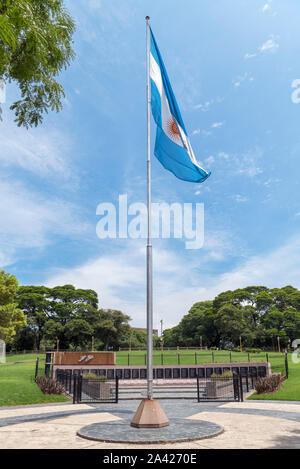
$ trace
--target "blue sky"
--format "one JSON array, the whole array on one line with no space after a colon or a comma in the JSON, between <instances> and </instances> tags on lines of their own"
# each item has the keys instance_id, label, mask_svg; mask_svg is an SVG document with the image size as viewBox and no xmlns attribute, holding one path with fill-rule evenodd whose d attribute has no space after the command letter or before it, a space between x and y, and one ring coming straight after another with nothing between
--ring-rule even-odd
<instances>
[{"instance_id":1,"label":"blue sky","mask_svg":"<svg viewBox=\"0 0 300 469\"><path fill-rule=\"evenodd\" d=\"M0 266L17 276L21 284L72 284L82 288L93 288L99 293L100 307L121 309L132 317L132 325L145 326L145 240L99 240L96 235L96 206L102 202L117 202L119 194L128 194L128 202L146 202L145 14L150 16L152 28L165 63L196 157L212 175L205 183L198 185L178 180L153 158L153 201L205 203L205 243L201 250L186 250L181 240L154 240L154 324L157 328L162 317L166 327L175 325L195 301L210 299L221 291L256 284L272 287L290 284L300 288L300 268L299 137L300 105L292 101L293 81L300 78L299 50L300 44L299 25L300 5L298 1L260 0L179 1L139 0L68 0L66 4L77 24L74 44L76 59L60 78L66 92L63 112L56 114L49 114L40 128L27 131L16 127L9 106L18 95L14 85L7 85L7 102L3 106L0 148ZM152 144L156 130L152 121Z\"/></svg>"}]
</instances>

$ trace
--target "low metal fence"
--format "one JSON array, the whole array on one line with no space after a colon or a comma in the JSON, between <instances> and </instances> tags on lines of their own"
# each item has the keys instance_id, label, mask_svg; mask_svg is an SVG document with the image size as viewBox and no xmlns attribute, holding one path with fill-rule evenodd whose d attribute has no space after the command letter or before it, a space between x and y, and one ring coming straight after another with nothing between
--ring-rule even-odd
<instances>
[{"instance_id":1,"label":"low metal fence","mask_svg":"<svg viewBox=\"0 0 300 469\"><path fill-rule=\"evenodd\" d=\"M45 374L45 360L46 359L42 358L37 357L35 363L35 368L34 379L37 380L35 379L39 376L44 376Z\"/></svg>"},{"instance_id":2,"label":"low metal fence","mask_svg":"<svg viewBox=\"0 0 300 469\"><path fill-rule=\"evenodd\" d=\"M118 403L119 389L119 380L117 377L113 380L100 380L96 378L87 378L81 375L74 375L73 380L73 403L114 403Z\"/></svg>"},{"instance_id":3,"label":"low metal fence","mask_svg":"<svg viewBox=\"0 0 300 469\"><path fill-rule=\"evenodd\" d=\"M267 352L253 353L242 352L242 353L228 351L178 351L163 351L159 354L157 350L153 354L153 366L166 365L174 365L193 364L197 365L210 363L215 364L219 363L260 362L269 362L270 358L274 358L273 354ZM135 351L126 353L123 351L117 357L117 364L121 366L140 366L147 365L147 353L139 353ZM280 355L276 354L276 360L280 361L282 359L282 365L284 368L284 354Z\"/></svg>"},{"instance_id":4,"label":"low metal fence","mask_svg":"<svg viewBox=\"0 0 300 469\"><path fill-rule=\"evenodd\" d=\"M57 370L56 373L55 379L59 382L61 383L65 390L69 395L72 395L74 391L74 377L72 374L72 370Z\"/></svg>"},{"instance_id":5,"label":"low metal fence","mask_svg":"<svg viewBox=\"0 0 300 469\"><path fill-rule=\"evenodd\" d=\"M223 377L222 375L214 377L206 378L197 378L197 398L198 402L208 401L213 402L230 402L234 401L243 402L243 393L244 393L242 376L235 374L231 377Z\"/></svg>"},{"instance_id":6,"label":"low metal fence","mask_svg":"<svg viewBox=\"0 0 300 469\"><path fill-rule=\"evenodd\" d=\"M96 376L94 377L86 376L79 371L72 373L72 370L56 370L55 379L62 384L67 394L73 397L73 403L117 403L119 395L119 378L117 377L111 380Z\"/></svg>"}]
</instances>

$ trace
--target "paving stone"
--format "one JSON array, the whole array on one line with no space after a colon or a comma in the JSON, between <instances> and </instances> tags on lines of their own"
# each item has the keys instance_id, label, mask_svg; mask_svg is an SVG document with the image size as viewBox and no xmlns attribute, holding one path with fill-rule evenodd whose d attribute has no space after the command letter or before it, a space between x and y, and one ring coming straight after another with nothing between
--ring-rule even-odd
<instances>
[{"instance_id":1,"label":"paving stone","mask_svg":"<svg viewBox=\"0 0 300 469\"><path fill-rule=\"evenodd\" d=\"M82 405L65 404L61 403L0 408L0 448L52 448L121 449L143 448L148 449L198 449L239 448L243 449L274 448L300 448L300 402L284 401L250 401L242 403L200 403L188 401L164 400L160 402L170 421L183 419L185 427L193 420L206 421L224 428L224 432L213 438L180 442L149 443L144 445L140 443L112 443L89 440L76 436L76 432L88 424L98 423L105 419L109 425L118 423L109 420L113 418L123 419L123 433L127 434L131 428L129 424L139 404L139 400L134 401L123 401L118 404L104 404Z\"/></svg>"},{"instance_id":2,"label":"paving stone","mask_svg":"<svg viewBox=\"0 0 300 469\"><path fill-rule=\"evenodd\" d=\"M223 432L223 427L214 423L200 420L191 420L174 418L170 420L170 425L166 427L150 429L151 428L135 428L130 426L130 420L126 420L110 422L101 422L86 426L80 429L76 434L83 438L99 441L122 443L169 443L185 441L198 440L217 436Z\"/></svg>"}]
</instances>

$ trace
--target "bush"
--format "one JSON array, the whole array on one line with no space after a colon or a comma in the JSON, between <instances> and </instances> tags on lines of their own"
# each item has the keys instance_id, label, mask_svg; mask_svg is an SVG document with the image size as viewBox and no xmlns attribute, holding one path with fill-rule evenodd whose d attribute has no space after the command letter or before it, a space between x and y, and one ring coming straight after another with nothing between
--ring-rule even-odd
<instances>
[{"instance_id":1,"label":"bush","mask_svg":"<svg viewBox=\"0 0 300 469\"><path fill-rule=\"evenodd\" d=\"M245 352L252 353L260 353L262 350L259 348L247 348L246 347Z\"/></svg>"},{"instance_id":2,"label":"bush","mask_svg":"<svg viewBox=\"0 0 300 469\"><path fill-rule=\"evenodd\" d=\"M225 370L222 374L218 374L214 373L210 376L211 379L215 379L232 378L233 376L233 375L232 371L228 370L226 372Z\"/></svg>"},{"instance_id":3,"label":"bush","mask_svg":"<svg viewBox=\"0 0 300 469\"><path fill-rule=\"evenodd\" d=\"M85 373L82 375L83 379L89 379L93 380L102 381L102 382L107 380L106 376L102 375L98 375L94 373L90 372L91 373Z\"/></svg>"},{"instance_id":4,"label":"bush","mask_svg":"<svg viewBox=\"0 0 300 469\"><path fill-rule=\"evenodd\" d=\"M44 376L39 376L36 378L36 382L39 387L44 394L53 394L57 395L62 394L66 391L65 390L61 383L51 378Z\"/></svg>"},{"instance_id":5,"label":"bush","mask_svg":"<svg viewBox=\"0 0 300 469\"><path fill-rule=\"evenodd\" d=\"M235 347L234 349L233 347L233 351L236 352L241 352L240 348Z\"/></svg>"},{"instance_id":6,"label":"bush","mask_svg":"<svg viewBox=\"0 0 300 469\"><path fill-rule=\"evenodd\" d=\"M255 387L257 394L272 393L276 392L280 387L284 379L280 373L276 373L268 377L259 378L256 380Z\"/></svg>"}]
</instances>

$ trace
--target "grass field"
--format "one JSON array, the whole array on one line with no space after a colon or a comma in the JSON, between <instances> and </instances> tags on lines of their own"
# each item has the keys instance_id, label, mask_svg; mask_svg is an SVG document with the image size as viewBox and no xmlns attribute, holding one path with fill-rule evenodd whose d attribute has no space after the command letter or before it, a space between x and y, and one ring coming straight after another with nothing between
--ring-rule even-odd
<instances>
[{"instance_id":1,"label":"grass field","mask_svg":"<svg viewBox=\"0 0 300 469\"><path fill-rule=\"evenodd\" d=\"M264 362L268 359L275 371L284 371L284 354L280 354L277 352L269 352L267 356L265 352L260 353L250 354L243 352L213 351L186 350L182 351L173 350L169 351L167 350L162 353L161 351L153 351L153 365L182 365L218 363L256 362ZM146 365L146 355L145 351L121 351L117 353L117 365Z\"/></svg>"},{"instance_id":2,"label":"grass field","mask_svg":"<svg viewBox=\"0 0 300 469\"><path fill-rule=\"evenodd\" d=\"M36 357L45 358L44 354L33 354L19 354L7 356L6 364L0 365L0 406L44 403L55 402L63 402L69 400L64 396L54 396L44 395L35 383L33 377L35 370L35 361ZM248 362L248 358L252 362L266 361L266 353L249 354L242 352L232 352L231 354L227 351L203 351L183 350L179 351L175 350L169 351L165 350L162 355L161 351L154 351L153 356L153 361L154 365L200 364L211 363L229 363L231 359L232 363L243 362ZM289 355L289 379L284 382L282 387L277 393L266 395L252 395L250 399L300 400L300 364L293 364ZM117 365L145 365L146 356L144 351L121 351L117 353ZM268 357L273 371L280 371L284 374L284 355L274 352L269 352ZM41 362L41 369L45 363Z\"/></svg>"},{"instance_id":3,"label":"grass field","mask_svg":"<svg viewBox=\"0 0 300 469\"><path fill-rule=\"evenodd\" d=\"M293 363L290 354L288 360L289 372L289 378L283 382L280 390L275 393L269 394L264 394L258 395L256 393L249 397L249 399L254 400L291 400L300 401L300 364Z\"/></svg>"},{"instance_id":4,"label":"grass field","mask_svg":"<svg viewBox=\"0 0 300 469\"><path fill-rule=\"evenodd\" d=\"M7 363L18 362L31 361L35 361L37 357L41 358L45 358L45 354L44 353L40 354L33 353L23 354L19 354L7 355L6 357L6 361Z\"/></svg>"},{"instance_id":5,"label":"grass field","mask_svg":"<svg viewBox=\"0 0 300 469\"><path fill-rule=\"evenodd\" d=\"M44 395L34 381L33 377L35 370L35 363L30 361L17 364L9 364L9 362L18 361L14 359L12 360L8 360L8 364L4 365L0 365L0 406L33 404L57 402L64 402L69 400L63 395ZM25 355L22 358L27 360L29 356ZM34 354L30 358L34 360ZM21 358L18 355L18 360Z\"/></svg>"}]
</instances>

